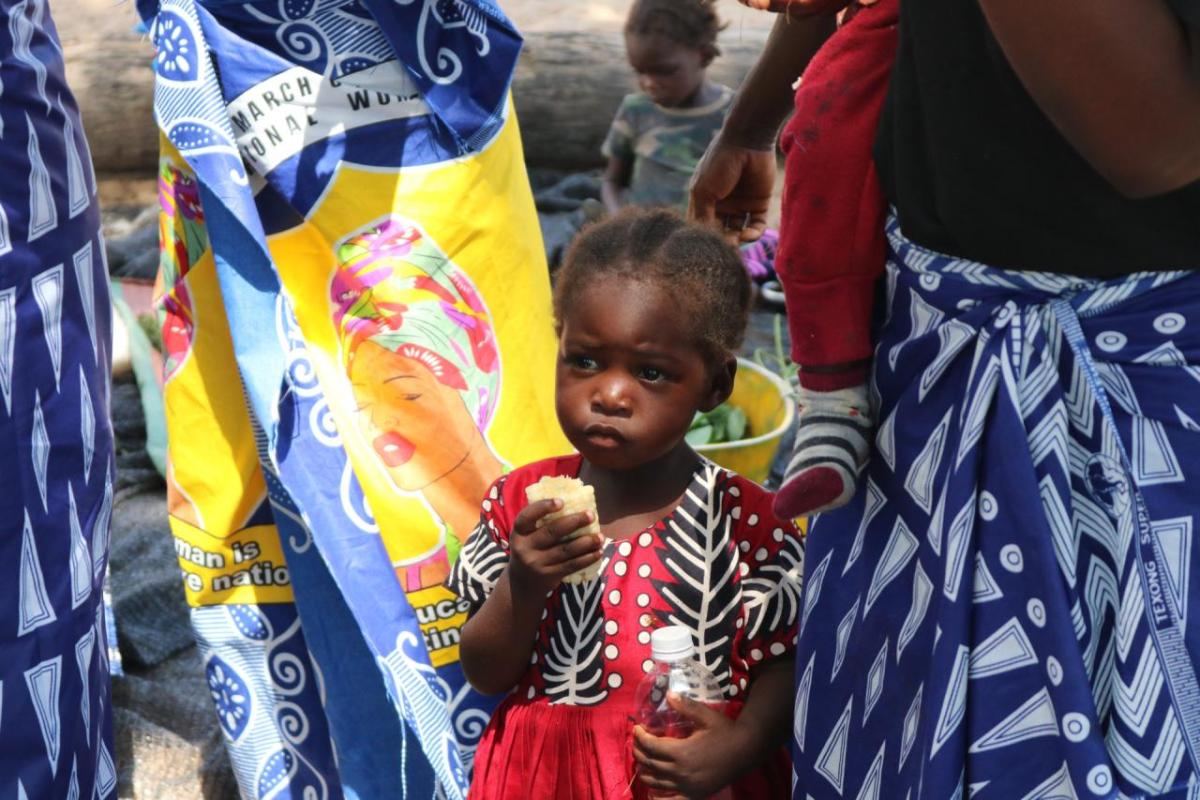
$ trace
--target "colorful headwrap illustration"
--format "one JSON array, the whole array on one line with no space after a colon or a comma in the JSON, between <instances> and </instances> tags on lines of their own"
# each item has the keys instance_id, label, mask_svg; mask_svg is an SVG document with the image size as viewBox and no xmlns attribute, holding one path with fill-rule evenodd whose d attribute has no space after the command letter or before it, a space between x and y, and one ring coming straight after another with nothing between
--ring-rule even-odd
<instances>
[{"instance_id":1,"label":"colorful headwrap illustration","mask_svg":"<svg viewBox=\"0 0 1200 800\"><path fill-rule=\"evenodd\" d=\"M207 249L208 245L198 187L194 175L179 169L172 158L165 157L160 160L158 194L161 212L159 219L160 263L162 284L164 380L170 381L191 351L195 323L194 309L188 286L184 279L191 268Z\"/></svg>"},{"instance_id":2,"label":"colorful headwrap illustration","mask_svg":"<svg viewBox=\"0 0 1200 800\"><path fill-rule=\"evenodd\" d=\"M451 559L477 520L479 499L503 469L485 436L501 394L499 355L489 314L471 280L412 223L394 215L352 236L336 247L336 269L329 289L342 360L351 383L358 429L399 491L420 493L453 536L445 539Z\"/></svg>"}]
</instances>

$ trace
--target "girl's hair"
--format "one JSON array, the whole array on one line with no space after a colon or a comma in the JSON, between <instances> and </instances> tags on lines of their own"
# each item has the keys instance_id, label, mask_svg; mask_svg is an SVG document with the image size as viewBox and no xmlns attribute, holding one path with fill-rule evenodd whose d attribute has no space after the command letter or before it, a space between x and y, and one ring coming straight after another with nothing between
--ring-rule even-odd
<instances>
[{"instance_id":1,"label":"girl's hair","mask_svg":"<svg viewBox=\"0 0 1200 800\"><path fill-rule=\"evenodd\" d=\"M656 284L666 289L687 310L694 327L688 332L712 365L734 354L741 344L748 319L752 296L751 285L739 252L716 233L695 223L685 222L677 213L664 209L628 207L617 214L584 229L568 251L557 277L554 295L555 328L561 333L562 323L581 291L598 280L611 277Z\"/></svg>"},{"instance_id":2,"label":"girl's hair","mask_svg":"<svg viewBox=\"0 0 1200 800\"><path fill-rule=\"evenodd\" d=\"M634 34L646 36L659 35L684 46L697 49L705 54L705 65L721 53L716 41L719 33L725 26L720 20L716 12L717 0L635 0L630 10L625 27L626 34Z\"/></svg>"}]
</instances>

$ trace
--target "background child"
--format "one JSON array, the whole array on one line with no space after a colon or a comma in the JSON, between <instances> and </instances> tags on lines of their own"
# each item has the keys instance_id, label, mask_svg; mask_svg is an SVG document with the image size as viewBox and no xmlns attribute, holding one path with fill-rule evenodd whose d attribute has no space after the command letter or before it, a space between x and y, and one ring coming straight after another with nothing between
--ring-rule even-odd
<instances>
[{"instance_id":1,"label":"background child","mask_svg":"<svg viewBox=\"0 0 1200 800\"><path fill-rule=\"evenodd\" d=\"M625 27L627 55L641 91L627 95L617 113L602 150L609 162L602 183L602 199L610 214L625 204L686 208L688 183L698 162L722 124L733 94L729 88L709 81L705 69L720 52L716 40L722 26L716 13L716 0L634 0Z\"/></svg>"},{"instance_id":2,"label":"background child","mask_svg":"<svg viewBox=\"0 0 1200 800\"><path fill-rule=\"evenodd\" d=\"M554 304L561 346L555 382L559 423L579 454L524 465L496 482L484 501L480 524L460 555L447 584L475 608L461 635L461 660L470 682L482 692L512 692L493 717L476 755L472 798L618 798L655 790L702 797L732 783L736 798L787 797L791 770L779 743L789 727L791 704L791 649L795 640L803 548L795 527L772 516L769 495L756 484L710 463L693 452L683 437L696 410L712 410L730 394L750 300L749 282L736 251L714 234L664 210L629 210L586 229L569 253L558 279ZM676 707L696 721L696 732L686 739L657 738L631 726L635 687L650 666L650 630L666 623L689 626L701 660L716 674L729 702L726 714L681 700ZM559 501L525 502L525 488L548 474L578 477L593 487L606 540L591 535L562 541L590 520L590 511L539 525ZM603 559L601 578L578 585L561 585L563 576Z\"/></svg>"}]
</instances>

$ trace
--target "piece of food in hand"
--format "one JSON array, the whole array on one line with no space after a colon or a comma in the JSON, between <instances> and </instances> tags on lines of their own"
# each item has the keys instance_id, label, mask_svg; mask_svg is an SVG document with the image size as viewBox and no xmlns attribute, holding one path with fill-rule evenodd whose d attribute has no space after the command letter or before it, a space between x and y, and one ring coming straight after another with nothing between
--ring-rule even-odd
<instances>
[{"instance_id":1,"label":"piece of food in hand","mask_svg":"<svg viewBox=\"0 0 1200 800\"><path fill-rule=\"evenodd\" d=\"M592 511L592 522L564 537L565 541L589 534L602 535L599 524L593 488L576 478L557 476L547 476L526 488L527 499L531 503L543 500L558 499L562 501L562 508L543 517L540 524L544 525L562 517L586 511ZM567 576L562 580L566 583L576 584L597 578L601 571L603 559L592 564Z\"/></svg>"}]
</instances>

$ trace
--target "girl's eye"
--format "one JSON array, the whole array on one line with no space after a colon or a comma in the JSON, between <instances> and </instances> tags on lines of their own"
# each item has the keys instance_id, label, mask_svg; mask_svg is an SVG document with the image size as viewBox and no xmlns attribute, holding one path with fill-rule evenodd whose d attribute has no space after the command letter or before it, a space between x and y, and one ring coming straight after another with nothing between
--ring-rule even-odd
<instances>
[{"instance_id":1,"label":"girl's eye","mask_svg":"<svg viewBox=\"0 0 1200 800\"><path fill-rule=\"evenodd\" d=\"M408 393L403 396L403 399L410 402L415 401L421 398L423 396L419 393Z\"/></svg>"},{"instance_id":2,"label":"girl's eye","mask_svg":"<svg viewBox=\"0 0 1200 800\"><path fill-rule=\"evenodd\" d=\"M639 377L643 380L650 382L657 382L666 378L666 374L660 369L653 367L644 367L639 372Z\"/></svg>"},{"instance_id":3,"label":"girl's eye","mask_svg":"<svg viewBox=\"0 0 1200 800\"><path fill-rule=\"evenodd\" d=\"M593 370L598 367L598 363L595 359L588 356L570 356L567 360L570 365L577 368L585 370Z\"/></svg>"}]
</instances>

